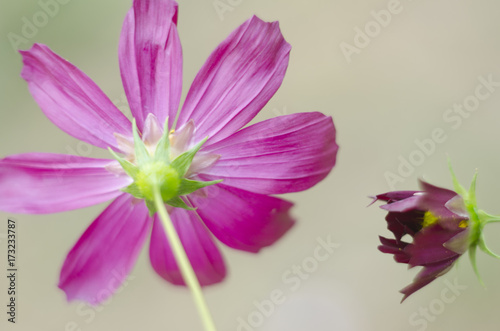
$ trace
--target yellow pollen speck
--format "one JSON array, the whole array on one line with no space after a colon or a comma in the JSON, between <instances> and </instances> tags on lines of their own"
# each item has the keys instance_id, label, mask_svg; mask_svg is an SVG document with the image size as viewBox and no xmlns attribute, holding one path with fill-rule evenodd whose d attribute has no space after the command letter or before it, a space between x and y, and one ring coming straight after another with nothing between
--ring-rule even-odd
<instances>
[{"instance_id":1,"label":"yellow pollen speck","mask_svg":"<svg viewBox=\"0 0 500 331\"><path fill-rule=\"evenodd\" d=\"M171 129L170 131L170 135L171 134L175 133L175 129Z\"/></svg>"},{"instance_id":2,"label":"yellow pollen speck","mask_svg":"<svg viewBox=\"0 0 500 331\"><path fill-rule=\"evenodd\" d=\"M459 227L461 228L465 228L469 225L468 224L466 220L462 220L459 224Z\"/></svg>"},{"instance_id":3,"label":"yellow pollen speck","mask_svg":"<svg viewBox=\"0 0 500 331\"><path fill-rule=\"evenodd\" d=\"M439 218L429 211L426 211L424 215L422 225L422 227L427 227L432 225L436 223L439 219Z\"/></svg>"}]
</instances>

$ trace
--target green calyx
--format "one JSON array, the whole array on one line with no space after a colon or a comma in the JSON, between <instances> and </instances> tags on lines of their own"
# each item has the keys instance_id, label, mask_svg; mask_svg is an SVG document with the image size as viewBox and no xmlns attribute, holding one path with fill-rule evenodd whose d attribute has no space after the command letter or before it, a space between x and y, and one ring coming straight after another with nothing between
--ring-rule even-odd
<instances>
[{"instance_id":1,"label":"green calyx","mask_svg":"<svg viewBox=\"0 0 500 331\"><path fill-rule=\"evenodd\" d=\"M154 203L155 197L155 191L158 190L164 203L168 204L175 207L191 210L195 209L186 204L181 197L204 187L222 182L222 180L204 182L187 179L185 176L192 162L195 155L206 141L206 138L191 149L183 153L172 160L170 156L170 146L169 131L167 126L168 120L166 122L163 134L157 144L153 155L149 152L139 135L135 121L134 119L133 124L134 152L135 156L134 163L117 155L114 151L109 148L110 152L113 156L120 164L123 169L134 181L132 184L122 190L130 194L139 199L143 198L152 216L157 211Z\"/></svg>"},{"instance_id":2,"label":"green calyx","mask_svg":"<svg viewBox=\"0 0 500 331\"><path fill-rule=\"evenodd\" d=\"M163 201L167 201L175 197L178 191L180 184L180 179L178 173L171 165L161 162L155 161L157 162L145 163L135 179L135 186L141 194L147 200L154 201L154 186L160 187L161 196Z\"/></svg>"},{"instance_id":3,"label":"green calyx","mask_svg":"<svg viewBox=\"0 0 500 331\"><path fill-rule=\"evenodd\" d=\"M477 248L481 249L485 253L493 257L500 259L500 256L491 251L486 245L483 230L487 224L495 222L500 222L500 216L491 215L477 208L476 193L477 170L475 173L468 191L460 185L455 175L451 166L451 162L448 160L450 172L451 172L455 192L461 196L464 202L465 207L469 215L469 255L473 269L481 284L485 286L481 278L477 267L476 256Z\"/></svg>"}]
</instances>

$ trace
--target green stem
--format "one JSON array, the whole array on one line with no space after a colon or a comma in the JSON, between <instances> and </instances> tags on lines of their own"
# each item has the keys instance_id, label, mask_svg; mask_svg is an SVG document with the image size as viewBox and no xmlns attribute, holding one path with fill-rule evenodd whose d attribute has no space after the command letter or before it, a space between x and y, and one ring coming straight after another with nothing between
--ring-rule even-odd
<instances>
[{"instance_id":1,"label":"green stem","mask_svg":"<svg viewBox=\"0 0 500 331\"><path fill-rule=\"evenodd\" d=\"M158 213L162 222L175 257L177 263L180 269L183 278L186 284L191 291L194 300L206 331L216 331L216 328L202 292L201 288L192 266L189 261L186 253L173 224L170 219L161 196L160 190L157 185L154 189L154 202Z\"/></svg>"}]
</instances>

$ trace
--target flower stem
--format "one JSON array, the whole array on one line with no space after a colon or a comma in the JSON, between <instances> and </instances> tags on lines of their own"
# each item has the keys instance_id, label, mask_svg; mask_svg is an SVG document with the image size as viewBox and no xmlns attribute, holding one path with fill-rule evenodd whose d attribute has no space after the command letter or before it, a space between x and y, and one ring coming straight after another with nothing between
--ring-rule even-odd
<instances>
[{"instance_id":1,"label":"flower stem","mask_svg":"<svg viewBox=\"0 0 500 331\"><path fill-rule=\"evenodd\" d=\"M191 291L194 300L203 324L206 331L216 331L216 328L202 292L201 288L192 266L189 261L186 253L173 224L170 219L161 196L160 190L158 186L155 186L154 193L154 203L163 225L176 260L181 272L183 278L186 284Z\"/></svg>"}]
</instances>

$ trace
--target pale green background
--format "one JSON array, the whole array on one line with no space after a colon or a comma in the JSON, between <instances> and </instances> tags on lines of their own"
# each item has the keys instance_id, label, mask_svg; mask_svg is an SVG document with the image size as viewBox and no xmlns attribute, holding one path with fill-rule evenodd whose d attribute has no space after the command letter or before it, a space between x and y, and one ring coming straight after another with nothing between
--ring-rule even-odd
<instances>
[{"instance_id":1,"label":"pale green background","mask_svg":"<svg viewBox=\"0 0 500 331\"><path fill-rule=\"evenodd\" d=\"M383 173L397 171L399 155L405 158L416 149L414 140L428 138L434 128L442 128L448 138L403 182L396 185L397 189L416 189L416 179L423 177L438 185L452 187L445 160L450 156L461 181L467 186L475 169L479 168L478 197L480 206L491 213L500 213L500 90L494 93L455 130L442 118L445 111L474 92L478 76L492 74L495 81L500 81L500 5L499 1L401 0L402 9L371 43L347 63L339 47L341 42L353 43L354 28L373 20L369 12L386 8L388 1L354 1L242 0L220 20L211 0L180 1L179 30L184 56L184 96L196 73L212 50L236 27L254 14L268 21L279 20L283 34L293 47L289 67L283 85L259 116L259 120L287 113L319 111L332 116L338 129L339 156L337 166L327 179L309 191L286 196L297 204L293 211L298 220L297 226L280 243L256 256L222 247L230 272L226 282L205 291L219 330L237 330L237 318L245 318L256 309L253 302L267 299L273 290L281 290L287 297L257 330L418 330L423 328L410 325L410 316L436 301L445 287L443 280L457 281L468 287L427 326L427 330L498 330L500 322L500 262L480 254L478 261L487 290L479 285L466 258L448 274L401 304L399 290L410 282L415 273L376 250L379 234L387 234L384 213L375 206L366 209L369 195L390 190ZM0 213L0 234L5 232L7 216L17 218L19 243L18 263L20 267L18 325L6 324L5 308L0 308L1 330L63 331L73 321L84 331L125 330L202 330L189 293L162 281L150 267L146 249L142 252L128 285L105 306L91 313L77 303L67 304L63 292L56 287L59 271L66 254L84 230L106 204L80 210L52 215L15 215ZM41 9L36 1L2 0L0 7L0 155L38 151L103 156L108 154L86 146L62 132L43 116L20 77L21 59L7 40L8 32L21 33L22 17L30 19ZM123 18L131 1L71 0L21 48L29 48L34 41L44 43L88 74L121 109L126 109L118 68L117 44ZM282 280L283 273L313 254L317 238L331 236L340 246L294 293ZM487 235L492 247L500 252L500 228L492 224ZM2 275L0 283L0 306L5 307L7 283ZM5 271L5 241L0 247L0 268Z\"/></svg>"}]
</instances>

